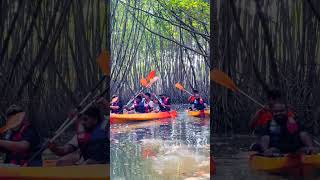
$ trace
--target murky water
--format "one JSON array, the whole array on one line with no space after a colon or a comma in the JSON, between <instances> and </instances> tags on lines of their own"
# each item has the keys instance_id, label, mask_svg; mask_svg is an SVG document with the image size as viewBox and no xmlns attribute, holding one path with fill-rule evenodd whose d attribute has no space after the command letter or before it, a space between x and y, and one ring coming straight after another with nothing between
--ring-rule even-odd
<instances>
[{"instance_id":1,"label":"murky water","mask_svg":"<svg viewBox=\"0 0 320 180\"><path fill-rule=\"evenodd\" d=\"M289 179L300 180L319 180L320 178L319 173L318 175L319 170L313 170L309 173L305 173L303 177L299 176L287 175L276 175L262 172L258 172L252 169L249 165L249 148L251 143L255 140L254 137L248 136L236 136L232 137L213 137L214 147L213 151L215 159L216 171L216 175L212 178L215 180L268 180L285 180Z\"/></svg>"},{"instance_id":2,"label":"murky water","mask_svg":"<svg viewBox=\"0 0 320 180\"><path fill-rule=\"evenodd\" d=\"M178 111L178 116L174 118L150 121L120 124L115 124L111 125L111 178L116 180L125 179L136 180L165 179L169 180L174 179L210 179L210 165L209 156L210 152L209 143L210 143L209 118L203 119L188 116L184 110L185 107L181 107Z\"/></svg>"}]
</instances>

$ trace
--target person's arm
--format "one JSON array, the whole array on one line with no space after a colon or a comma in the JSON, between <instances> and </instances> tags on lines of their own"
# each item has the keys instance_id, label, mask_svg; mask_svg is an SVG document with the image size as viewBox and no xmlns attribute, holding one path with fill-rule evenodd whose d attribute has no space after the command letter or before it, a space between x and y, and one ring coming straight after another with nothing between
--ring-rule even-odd
<instances>
[{"instance_id":1,"label":"person's arm","mask_svg":"<svg viewBox=\"0 0 320 180\"><path fill-rule=\"evenodd\" d=\"M76 148L69 144L67 144L63 146L56 146L54 145L49 148L52 152L59 156L63 156L68 154L74 152Z\"/></svg>"},{"instance_id":2,"label":"person's arm","mask_svg":"<svg viewBox=\"0 0 320 180\"><path fill-rule=\"evenodd\" d=\"M116 110L120 109L120 106L110 106L111 109Z\"/></svg>"},{"instance_id":3,"label":"person's arm","mask_svg":"<svg viewBox=\"0 0 320 180\"><path fill-rule=\"evenodd\" d=\"M0 140L0 148L2 148L8 151L20 153L28 151L28 150L30 147L30 143L27 141L16 141L18 142L5 140Z\"/></svg>"}]
</instances>

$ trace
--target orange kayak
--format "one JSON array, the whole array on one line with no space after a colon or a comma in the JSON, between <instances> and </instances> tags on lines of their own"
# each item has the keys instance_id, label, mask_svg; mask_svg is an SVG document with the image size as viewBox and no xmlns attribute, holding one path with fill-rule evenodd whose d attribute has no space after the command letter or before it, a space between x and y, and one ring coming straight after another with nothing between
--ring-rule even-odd
<instances>
[{"instance_id":1,"label":"orange kayak","mask_svg":"<svg viewBox=\"0 0 320 180\"><path fill-rule=\"evenodd\" d=\"M126 114L111 114L110 117L110 122L113 123L118 123L132 121L142 121L159 119L176 117L177 115L177 113L174 109L173 111L167 112L152 113Z\"/></svg>"},{"instance_id":2,"label":"orange kayak","mask_svg":"<svg viewBox=\"0 0 320 180\"><path fill-rule=\"evenodd\" d=\"M210 110L205 110L204 112L198 111L192 111L188 110L187 112L189 116L197 117L206 116L210 116Z\"/></svg>"},{"instance_id":3,"label":"orange kayak","mask_svg":"<svg viewBox=\"0 0 320 180\"><path fill-rule=\"evenodd\" d=\"M297 155L290 154L280 157L267 157L255 154L254 154L250 156L250 166L254 169L259 171L263 171L273 173L279 173L295 168L301 168L305 166L309 166L315 168L320 168L320 154L312 155L301 155L303 154Z\"/></svg>"}]
</instances>

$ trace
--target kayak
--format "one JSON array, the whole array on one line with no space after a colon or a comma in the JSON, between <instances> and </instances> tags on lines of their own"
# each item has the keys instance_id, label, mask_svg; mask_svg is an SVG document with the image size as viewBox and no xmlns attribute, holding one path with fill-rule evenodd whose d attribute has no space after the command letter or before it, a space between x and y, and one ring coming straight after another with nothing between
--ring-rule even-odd
<instances>
[{"instance_id":1,"label":"kayak","mask_svg":"<svg viewBox=\"0 0 320 180\"><path fill-rule=\"evenodd\" d=\"M109 165L103 164L105 165L96 165L72 166L50 167L0 167L0 180L32 180L88 180L103 180L110 179L109 172Z\"/></svg>"},{"instance_id":2,"label":"kayak","mask_svg":"<svg viewBox=\"0 0 320 180\"><path fill-rule=\"evenodd\" d=\"M159 119L175 117L177 116L177 112L174 110L169 112L150 113L129 114L113 114L113 112L110 116L110 121L113 123L118 123L130 121L141 121Z\"/></svg>"},{"instance_id":3,"label":"kayak","mask_svg":"<svg viewBox=\"0 0 320 180\"><path fill-rule=\"evenodd\" d=\"M200 112L202 111L192 111L188 110L187 112L189 116L198 117L202 116L204 115ZM205 116L210 116L210 110L205 110L204 113Z\"/></svg>"},{"instance_id":4,"label":"kayak","mask_svg":"<svg viewBox=\"0 0 320 180\"><path fill-rule=\"evenodd\" d=\"M289 154L284 156L278 157L267 157L260 155L255 154L250 156L250 164L252 168L259 171L263 171L273 173L278 173L292 169L297 168L302 168L305 166L309 166L315 168L320 168L320 154L312 155L299 155Z\"/></svg>"}]
</instances>

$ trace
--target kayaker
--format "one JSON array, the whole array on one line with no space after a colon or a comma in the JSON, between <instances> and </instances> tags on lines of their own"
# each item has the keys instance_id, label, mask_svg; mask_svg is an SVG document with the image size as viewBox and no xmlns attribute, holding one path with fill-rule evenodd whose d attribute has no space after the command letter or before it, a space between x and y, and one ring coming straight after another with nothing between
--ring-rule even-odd
<instances>
[{"instance_id":1,"label":"kayaker","mask_svg":"<svg viewBox=\"0 0 320 180\"><path fill-rule=\"evenodd\" d=\"M160 112L160 108L161 104L158 99L154 96L152 97L153 105L153 112L157 112L156 113Z\"/></svg>"},{"instance_id":2,"label":"kayaker","mask_svg":"<svg viewBox=\"0 0 320 180\"><path fill-rule=\"evenodd\" d=\"M202 98L197 90L195 90L193 91L194 95L194 101L192 103L192 110L204 111L205 107L206 109L206 104Z\"/></svg>"},{"instance_id":3,"label":"kayaker","mask_svg":"<svg viewBox=\"0 0 320 180\"><path fill-rule=\"evenodd\" d=\"M268 101L264 108L259 109L255 114L249 123L249 127L253 130L255 130L257 134L258 132L260 127L264 125L269 121L272 119L272 114L270 111L270 106L274 105L276 103L280 103L282 102L282 98L281 91L277 89L271 89L267 94L267 101ZM289 108L288 112L288 116L294 118L294 114L292 110L289 110L292 108Z\"/></svg>"},{"instance_id":4,"label":"kayaker","mask_svg":"<svg viewBox=\"0 0 320 180\"><path fill-rule=\"evenodd\" d=\"M141 93L140 95L144 97L142 101L144 102L144 105L146 109L146 113L151 112L152 112L154 107L154 103L151 99L151 94L149 93Z\"/></svg>"},{"instance_id":5,"label":"kayaker","mask_svg":"<svg viewBox=\"0 0 320 180\"><path fill-rule=\"evenodd\" d=\"M145 106L144 101L143 103L142 98L139 94L135 99L133 105L130 107L125 107L126 110L129 111L135 110L135 113L144 113L148 112L148 108L146 107Z\"/></svg>"},{"instance_id":6,"label":"kayaker","mask_svg":"<svg viewBox=\"0 0 320 180\"><path fill-rule=\"evenodd\" d=\"M32 161L27 164L25 164L33 154L39 150L41 143L40 136L27 118L26 114L22 107L15 105L11 105L6 112L6 116L7 120L6 125L0 129L0 133L4 135L4 139L0 139L0 151L5 153L5 157L4 164L12 164L20 166L42 166L42 158L40 154Z\"/></svg>"},{"instance_id":7,"label":"kayaker","mask_svg":"<svg viewBox=\"0 0 320 180\"><path fill-rule=\"evenodd\" d=\"M164 112L172 110L171 109L171 104L170 99L167 95L163 94L161 94L160 97L162 101L162 104L158 105L160 106L160 111Z\"/></svg>"},{"instance_id":8,"label":"kayaker","mask_svg":"<svg viewBox=\"0 0 320 180\"><path fill-rule=\"evenodd\" d=\"M112 101L113 101L110 106L111 113L119 114L123 114L123 105L121 101L119 96L115 95L112 96Z\"/></svg>"},{"instance_id":9,"label":"kayaker","mask_svg":"<svg viewBox=\"0 0 320 180\"><path fill-rule=\"evenodd\" d=\"M265 124L261 132L261 152L267 156L271 156L276 153L284 154L289 153L294 153L299 151L303 151L307 154L312 154L316 152L311 137L306 132L302 131L299 125L294 118L288 116L288 112L287 108L285 104L277 103L271 105L270 108L272 115L272 119Z\"/></svg>"},{"instance_id":10,"label":"kayaker","mask_svg":"<svg viewBox=\"0 0 320 180\"><path fill-rule=\"evenodd\" d=\"M54 143L49 145L49 149L57 155L62 157L56 162L57 166L73 165L88 164L102 164L109 163L109 155L107 152L108 145L107 128L107 123L104 119L99 108L95 106L91 107L80 116L77 123L77 135L73 136L71 140L63 146L59 146Z\"/></svg>"}]
</instances>

